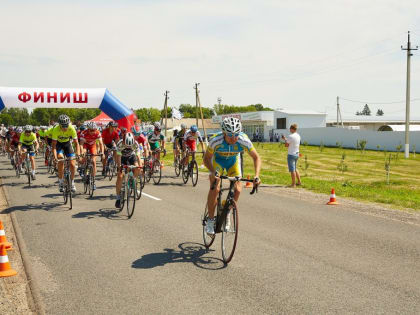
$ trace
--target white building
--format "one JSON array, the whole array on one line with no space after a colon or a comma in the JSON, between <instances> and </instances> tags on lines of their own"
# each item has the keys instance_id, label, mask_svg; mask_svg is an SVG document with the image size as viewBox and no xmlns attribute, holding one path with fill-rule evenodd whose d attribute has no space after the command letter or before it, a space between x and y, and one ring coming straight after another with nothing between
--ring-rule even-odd
<instances>
[{"instance_id":1,"label":"white building","mask_svg":"<svg viewBox=\"0 0 420 315\"><path fill-rule=\"evenodd\" d=\"M299 128L311 128L326 127L327 114L314 111L303 111L279 109L272 111L265 111L229 114L213 116L212 119L213 123L219 123L226 117L236 117L240 119L242 123L244 132L252 139L257 136L268 142L275 129L288 129L291 124L297 124Z\"/></svg>"},{"instance_id":2,"label":"white building","mask_svg":"<svg viewBox=\"0 0 420 315\"><path fill-rule=\"evenodd\" d=\"M342 120L344 128L353 129L365 130L378 131L405 131L405 114L398 115L369 116L353 115L347 115L343 116ZM419 130L420 122L420 116L410 116L410 130L413 131ZM335 113L327 116L327 126L332 127L337 125L337 119ZM338 125L341 126L341 120Z\"/></svg>"}]
</instances>

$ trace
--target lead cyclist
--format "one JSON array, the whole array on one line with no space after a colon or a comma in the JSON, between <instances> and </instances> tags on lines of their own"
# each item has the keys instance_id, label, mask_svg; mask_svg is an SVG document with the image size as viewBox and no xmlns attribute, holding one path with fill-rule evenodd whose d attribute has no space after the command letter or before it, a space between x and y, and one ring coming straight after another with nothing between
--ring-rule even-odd
<instances>
[{"instance_id":1,"label":"lead cyclist","mask_svg":"<svg viewBox=\"0 0 420 315\"><path fill-rule=\"evenodd\" d=\"M215 234L214 228L215 220L214 215L217 202L217 198L220 188L220 176L225 171L229 177L242 177L240 165L240 153L246 150L253 160L255 173L253 186L261 184L259 177L261 166L261 160L259 155L247 135L242 132L242 126L239 119L232 117L226 117L221 124L222 131L211 139L204 157L204 164L209 169L210 173L209 177L210 181L210 186L207 203L208 207L208 218L206 226L206 232L211 235ZM235 183L234 200L237 202L241 193L242 185L240 181ZM211 189L215 180L217 181L215 188Z\"/></svg>"}]
</instances>

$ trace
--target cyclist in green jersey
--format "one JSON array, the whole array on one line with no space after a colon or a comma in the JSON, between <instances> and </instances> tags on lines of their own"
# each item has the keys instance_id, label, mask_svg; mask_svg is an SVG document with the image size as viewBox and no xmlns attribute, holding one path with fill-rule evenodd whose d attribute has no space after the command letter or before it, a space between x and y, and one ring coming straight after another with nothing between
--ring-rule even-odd
<instances>
[{"instance_id":1,"label":"cyclist in green jersey","mask_svg":"<svg viewBox=\"0 0 420 315\"><path fill-rule=\"evenodd\" d=\"M76 155L79 156L80 154L80 149L75 128L70 124L70 118L66 115L60 115L58 121L59 124L52 129L52 148L54 156L56 160L63 158L63 153L68 157L74 157L75 155L72 144L74 142L76 149ZM58 165L59 189L61 193L63 189L64 162L60 161ZM71 181L72 179L71 188L72 192L76 192L76 190L74 182L74 178L76 166L76 161L71 159L70 163Z\"/></svg>"},{"instance_id":2,"label":"cyclist in green jersey","mask_svg":"<svg viewBox=\"0 0 420 315\"><path fill-rule=\"evenodd\" d=\"M25 160L27 154L29 153L29 156L32 168L32 173L31 175L33 180L35 180L35 172L36 168L34 156L35 156L35 152L38 151L39 145L36 135L32 131L32 126L28 125L24 127L24 132L20 135L18 147L19 151L21 154L21 161Z\"/></svg>"},{"instance_id":3,"label":"cyclist in green jersey","mask_svg":"<svg viewBox=\"0 0 420 315\"><path fill-rule=\"evenodd\" d=\"M150 147L151 151L157 151L160 147L161 144L162 146L162 150L165 151L165 139L164 135L161 134L161 126L159 122L155 122L154 125L154 132L152 133L148 136L148 140ZM157 154L157 159L160 160L160 151L158 151Z\"/></svg>"}]
</instances>

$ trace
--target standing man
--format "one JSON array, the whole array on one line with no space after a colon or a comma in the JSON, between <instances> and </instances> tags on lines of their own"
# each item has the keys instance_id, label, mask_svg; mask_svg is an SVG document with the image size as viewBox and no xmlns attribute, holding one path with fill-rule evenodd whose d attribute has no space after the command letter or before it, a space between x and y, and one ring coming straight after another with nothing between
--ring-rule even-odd
<instances>
[{"instance_id":1,"label":"standing man","mask_svg":"<svg viewBox=\"0 0 420 315\"><path fill-rule=\"evenodd\" d=\"M290 134L286 137L282 134L282 138L286 143L286 147L288 147L288 153L287 160L289 171L291 174L292 183L290 187L294 188L298 185L301 185L300 175L297 169L297 163L299 156L299 150L301 138L297 131L297 124L292 124L290 127ZM297 179L297 184L296 182Z\"/></svg>"}]
</instances>

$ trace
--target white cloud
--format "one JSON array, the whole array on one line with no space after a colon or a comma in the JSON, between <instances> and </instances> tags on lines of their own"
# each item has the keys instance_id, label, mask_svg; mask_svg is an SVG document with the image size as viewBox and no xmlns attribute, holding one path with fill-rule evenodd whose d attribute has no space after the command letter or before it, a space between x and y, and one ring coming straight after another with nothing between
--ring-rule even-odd
<instances>
[{"instance_id":1,"label":"white cloud","mask_svg":"<svg viewBox=\"0 0 420 315\"><path fill-rule=\"evenodd\" d=\"M132 1L85 1L69 2L45 1L18 3L10 1L2 5L2 21L9 31L2 35L3 45L0 60L1 67L0 84L8 86L95 87L107 87L128 106L163 106L163 90L171 90L171 105L194 101L193 82L201 82L202 104L212 106L220 95L226 103L241 105L260 102L266 105L321 110L333 106L336 96L371 101L405 100L405 54L399 48L406 43L406 30L412 30L412 44L420 44L420 3L416 1L279 1L271 0L249 1ZM420 97L420 51L413 56L412 71L412 97ZM354 112L362 105L343 102L343 110ZM405 104L383 105L385 112L404 108ZM413 115L420 115L420 107L413 104Z\"/></svg>"}]
</instances>

